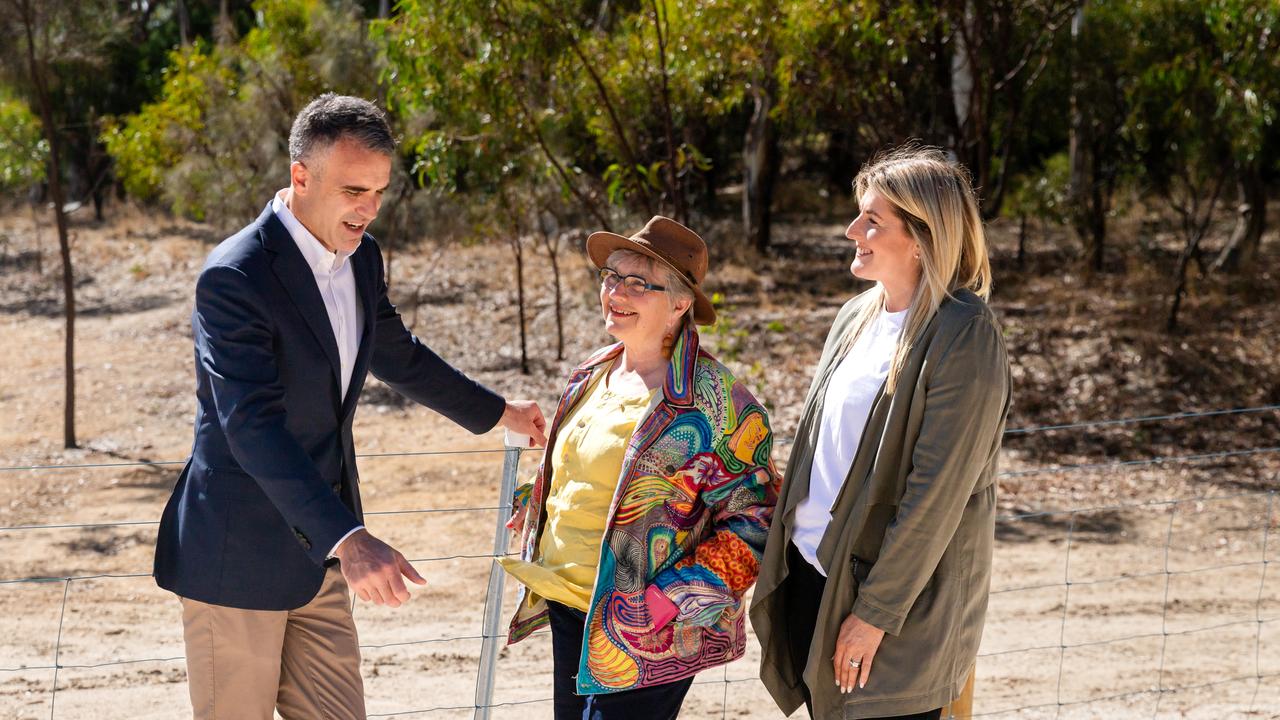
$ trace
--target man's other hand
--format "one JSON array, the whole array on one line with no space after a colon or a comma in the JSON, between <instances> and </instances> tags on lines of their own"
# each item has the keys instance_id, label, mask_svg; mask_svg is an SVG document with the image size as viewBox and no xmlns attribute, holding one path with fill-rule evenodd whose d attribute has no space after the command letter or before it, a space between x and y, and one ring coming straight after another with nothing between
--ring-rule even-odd
<instances>
[{"instance_id":1,"label":"man's other hand","mask_svg":"<svg viewBox=\"0 0 1280 720\"><path fill-rule=\"evenodd\" d=\"M404 582L404 577L419 585L425 585L426 581L398 551L370 534L367 530L362 529L357 531L343 541L334 552L340 563L340 568L349 586L361 599L376 604L397 607L410 599L410 593Z\"/></svg>"},{"instance_id":2,"label":"man's other hand","mask_svg":"<svg viewBox=\"0 0 1280 720\"><path fill-rule=\"evenodd\" d=\"M512 432L530 436L535 447L543 447L546 443L546 421L538 405L532 401L508 401L503 414L498 423Z\"/></svg>"}]
</instances>

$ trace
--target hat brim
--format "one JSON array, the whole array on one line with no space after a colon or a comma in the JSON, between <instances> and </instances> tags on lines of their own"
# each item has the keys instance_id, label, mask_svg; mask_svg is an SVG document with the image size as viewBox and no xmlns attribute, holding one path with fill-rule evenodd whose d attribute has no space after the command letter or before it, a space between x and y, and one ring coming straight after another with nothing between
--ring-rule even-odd
<instances>
[{"instance_id":1,"label":"hat brim","mask_svg":"<svg viewBox=\"0 0 1280 720\"><path fill-rule=\"evenodd\" d=\"M586 241L586 248L589 259L598 268L603 268L610 254L619 249L625 249L640 253L660 263L673 271L676 276L683 278L684 274L680 269L645 245L637 242L630 238L606 231L598 231L591 234ZM691 283L686 283L695 296L691 315L695 325L710 325L716 321L716 312L712 303L701 288Z\"/></svg>"}]
</instances>

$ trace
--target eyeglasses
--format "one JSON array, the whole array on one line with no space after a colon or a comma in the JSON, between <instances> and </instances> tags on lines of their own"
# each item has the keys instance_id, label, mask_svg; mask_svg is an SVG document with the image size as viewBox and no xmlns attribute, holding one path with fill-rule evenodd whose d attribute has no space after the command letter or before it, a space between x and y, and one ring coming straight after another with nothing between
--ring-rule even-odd
<instances>
[{"instance_id":1,"label":"eyeglasses","mask_svg":"<svg viewBox=\"0 0 1280 720\"><path fill-rule=\"evenodd\" d=\"M602 285L605 289L612 290L620 284L627 295L640 296L649 291L665 291L667 287L650 283L643 277L636 275L622 275L608 266L599 269L599 275Z\"/></svg>"}]
</instances>

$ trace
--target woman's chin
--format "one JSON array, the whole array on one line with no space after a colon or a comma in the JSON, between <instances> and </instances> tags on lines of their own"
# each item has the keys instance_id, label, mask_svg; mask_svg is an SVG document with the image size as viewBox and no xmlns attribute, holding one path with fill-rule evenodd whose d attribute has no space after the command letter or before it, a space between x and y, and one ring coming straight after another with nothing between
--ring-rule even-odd
<instances>
[{"instance_id":1,"label":"woman's chin","mask_svg":"<svg viewBox=\"0 0 1280 720\"><path fill-rule=\"evenodd\" d=\"M604 326L604 331L616 340L621 341L625 338L622 337L622 328L620 328L618 323L608 318L606 318Z\"/></svg>"}]
</instances>

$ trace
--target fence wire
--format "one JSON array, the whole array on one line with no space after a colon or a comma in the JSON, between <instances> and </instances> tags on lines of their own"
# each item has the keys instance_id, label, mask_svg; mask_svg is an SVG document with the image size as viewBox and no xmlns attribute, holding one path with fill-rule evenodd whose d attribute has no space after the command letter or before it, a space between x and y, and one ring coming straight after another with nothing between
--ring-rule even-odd
<instances>
[{"instance_id":1,"label":"fence wire","mask_svg":"<svg viewBox=\"0 0 1280 720\"><path fill-rule=\"evenodd\" d=\"M1264 662L1264 628L1280 620L1263 612L1265 603L1278 601L1275 590L1268 592L1269 567L1277 561L1272 556L1277 490L1206 497L1011 514L997 517L997 534L1030 525L1030 535L1064 519L1062 576L1046 581L991 588L992 599L1060 589L1062 597L1055 642L1033 642L1022 646L994 649L984 648L979 654L979 668L1009 658L1047 652L1057 653L1052 700L999 707L999 700L984 701L980 675L977 718L1020 714L1033 711L1051 711L1056 719L1069 708L1154 697L1152 717L1158 716L1166 696L1252 680L1254 685L1248 708L1253 709L1264 682L1280 676L1280 660L1275 660L1274 670ZM1266 502L1260 526L1260 554L1257 560L1225 560L1187 570L1171 565L1176 519L1190 507L1193 515L1210 502ZM1155 511L1166 512L1158 569L1140 572L1119 572L1092 578L1074 576L1073 561L1092 540L1082 537L1081 519L1093 515L1143 514ZM1158 632L1127 633L1097 640L1072 641L1070 633L1074 594L1096 586L1133 584L1164 578ZM1083 649L1107 648L1147 640L1160 642L1154 681L1149 687L1075 699L1065 694L1069 654ZM1178 629L1170 627L1171 591L1176 579L1209 572L1241 571L1257 568L1257 587L1244 588L1253 597L1251 618ZM1252 626L1253 673L1188 684L1176 682L1167 664L1170 640ZM0 579L0 591L22 585L62 583L51 664L22 664L0 667L0 674L52 671L49 699L49 718L56 718L63 670L95 670L151 663L177 663L186 659L179 653L87 663L63 662L65 629L72 583L149 578L149 571ZM1279 453L1280 447L1257 447L1209 453L1120 461L1049 466L1001 473L1004 479L1032 475L1204 461ZM1280 404L1010 429L1006 434L1013 435L1278 411ZM489 710L551 704L551 695L500 701L480 698L471 704L444 704L368 714L368 718L393 718L469 712L487 718ZM362 651L377 651L455 642L479 642L494 647L501 634L483 630L478 634L361 644ZM0 526L0 534L22 532L114 529L155 526L154 520ZM454 513L492 513L500 524L507 507L502 496L497 504L469 507L422 508L367 512L365 518L400 517ZM176 466L184 461L140 461L134 462L0 467L1 472ZM756 677L730 677L730 665L726 665L715 679L700 676L694 687L720 686L720 718L728 717L731 686L760 684ZM361 458L418 457L518 453L510 450L426 451L361 454ZM510 554L496 548L493 552L460 552L416 558L410 562L424 565L459 560L495 559ZM483 651L476 685L492 687L496 679L491 668L486 675ZM486 610L501 611L501 590L492 598L486 596ZM507 463L503 475L516 473L515 463ZM988 616L988 628L1001 617ZM999 553L1018 541L1002 543Z\"/></svg>"}]
</instances>

